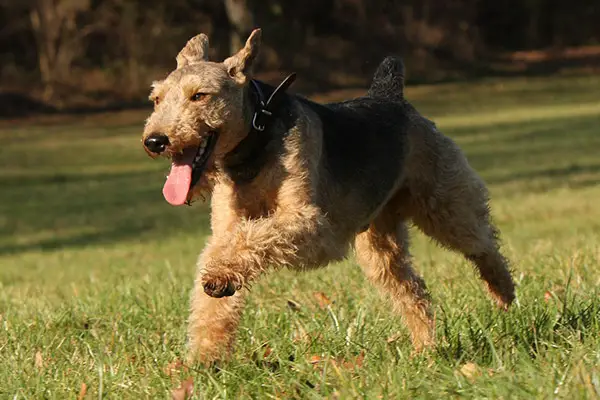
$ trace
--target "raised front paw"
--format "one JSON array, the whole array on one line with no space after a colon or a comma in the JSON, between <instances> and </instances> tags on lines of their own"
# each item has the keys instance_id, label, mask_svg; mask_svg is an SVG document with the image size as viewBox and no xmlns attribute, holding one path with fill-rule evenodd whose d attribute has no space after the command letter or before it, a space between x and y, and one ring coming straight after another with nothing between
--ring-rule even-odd
<instances>
[{"instance_id":1,"label":"raised front paw","mask_svg":"<svg viewBox=\"0 0 600 400\"><path fill-rule=\"evenodd\" d=\"M212 297L218 298L230 296L234 295L236 291L239 291L242 287L241 277L238 276L240 275L223 273L219 274L212 274L208 273L203 278L203 287L206 294Z\"/></svg>"}]
</instances>

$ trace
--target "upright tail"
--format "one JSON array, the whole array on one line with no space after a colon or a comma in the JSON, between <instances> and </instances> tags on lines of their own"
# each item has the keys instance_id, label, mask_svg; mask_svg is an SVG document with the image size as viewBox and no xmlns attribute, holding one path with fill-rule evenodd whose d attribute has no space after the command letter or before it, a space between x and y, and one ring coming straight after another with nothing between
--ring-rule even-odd
<instances>
[{"instance_id":1,"label":"upright tail","mask_svg":"<svg viewBox=\"0 0 600 400\"><path fill-rule=\"evenodd\" d=\"M383 98L400 101L404 98L403 94L404 86L404 65L402 59L396 56L388 56L379 65L375 73L370 87L367 94L369 97L378 98Z\"/></svg>"}]
</instances>

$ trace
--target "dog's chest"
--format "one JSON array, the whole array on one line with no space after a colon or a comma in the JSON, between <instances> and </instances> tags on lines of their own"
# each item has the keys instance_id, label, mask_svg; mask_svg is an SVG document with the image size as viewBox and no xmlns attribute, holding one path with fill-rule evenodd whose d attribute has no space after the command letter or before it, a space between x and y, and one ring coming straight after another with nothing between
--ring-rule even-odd
<instances>
[{"instance_id":1,"label":"dog's chest","mask_svg":"<svg viewBox=\"0 0 600 400\"><path fill-rule=\"evenodd\" d=\"M236 187L234 191L234 202L236 209L238 215L244 218L255 219L268 216L275 209L275 191L273 191L253 185L243 185L240 187Z\"/></svg>"}]
</instances>

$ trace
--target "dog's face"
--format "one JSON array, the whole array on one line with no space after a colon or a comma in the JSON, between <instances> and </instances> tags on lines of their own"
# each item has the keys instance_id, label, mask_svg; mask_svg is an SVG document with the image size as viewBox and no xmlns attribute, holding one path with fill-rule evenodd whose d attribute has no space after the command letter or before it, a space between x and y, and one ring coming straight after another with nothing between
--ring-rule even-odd
<instances>
[{"instance_id":1,"label":"dog's face","mask_svg":"<svg viewBox=\"0 0 600 400\"><path fill-rule=\"evenodd\" d=\"M174 205L181 205L192 199L195 193L199 193L207 182L206 178L214 169L216 164L242 140L249 131L251 112L247 99L247 89L250 78L252 64L258 53L260 42L260 30L254 30L248 39L244 48L221 63L208 61L208 39L206 35L201 34L191 39L177 56L177 67L164 81L154 82L150 97L154 104L154 110L146 122L142 139L145 150L152 158L161 155L171 158L172 166L163 190L166 201Z\"/></svg>"}]
</instances>

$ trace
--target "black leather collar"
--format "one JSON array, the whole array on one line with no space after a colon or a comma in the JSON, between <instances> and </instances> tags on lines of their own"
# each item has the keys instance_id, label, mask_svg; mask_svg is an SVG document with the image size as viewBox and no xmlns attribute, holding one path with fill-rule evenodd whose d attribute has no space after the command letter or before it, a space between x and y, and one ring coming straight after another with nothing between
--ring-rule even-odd
<instances>
[{"instance_id":1,"label":"black leather collar","mask_svg":"<svg viewBox=\"0 0 600 400\"><path fill-rule=\"evenodd\" d=\"M265 102L265 97L260 85L256 80L251 80L251 84L253 88L257 98L254 115L252 119L251 130L264 131L268 120L273 117L273 113L277 108L280 103L284 93L295 80L297 74L293 73L286 77L272 93Z\"/></svg>"},{"instance_id":2,"label":"black leather collar","mask_svg":"<svg viewBox=\"0 0 600 400\"><path fill-rule=\"evenodd\" d=\"M263 89L265 85L255 80L250 80L250 89L255 98L254 112L251 121L251 125L247 136L225 157L224 170L234 181L241 184L249 182L257 176L261 169L268 160L269 146L273 141L274 137L273 133L269 128L276 118L282 101L285 97L285 92L294 81L296 77L295 72L286 77L271 93L267 99Z\"/></svg>"}]
</instances>

